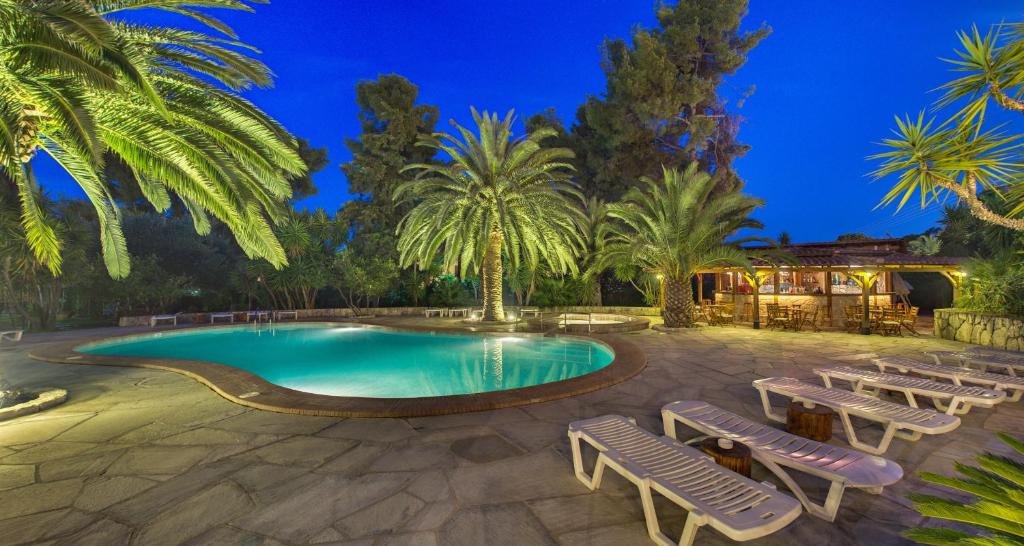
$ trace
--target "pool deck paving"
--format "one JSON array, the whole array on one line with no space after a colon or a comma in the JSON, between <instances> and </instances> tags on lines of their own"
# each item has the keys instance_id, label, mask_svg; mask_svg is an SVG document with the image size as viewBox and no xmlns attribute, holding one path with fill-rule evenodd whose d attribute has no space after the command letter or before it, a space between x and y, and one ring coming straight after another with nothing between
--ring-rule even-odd
<instances>
[{"instance_id":1,"label":"pool deck paving","mask_svg":"<svg viewBox=\"0 0 1024 546\"><path fill-rule=\"evenodd\" d=\"M67 403L37 414L0 423L0 542L7 544L166 544L513 545L653 545L647 536L635 487L614 475L607 476L601 490L593 493L574 478L566 432L569 421L611 413L635 417L641 427L659 433L661 405L680 399L704 400L760 422L766 422L752 380L772 376L790 376L817 381L812 368L860 361L868 354L920 357L923 350L963 348L962 344L930 338L889 338L838 333L791 333L728 327L698 329L668 334L651 331L625 335L646 353L649 366L635 377L605 389L545 403L474 413L400 419L349 419L281 414L243 407L225 399L197 381L172 372L134 368L55 364L30 360L27 353L45 343L131 332L127 328L28 335L21 344L0 350L0 375L25 388L63 387L69 391ZM909 544L898 533L924 520L909 507L908 492L939 492L915 476L921 470L950 473L954 464L986 449L1002 451L994 432L1024 433L1024 403L1002 403L994 409L973 408L957 431L912 442L896 440L886 455L904 466L906 478L878 495L849 490L834 524L804 515L778 533L747 544ZM658 506L670 537L681 530L684 513L668 503ZM697 545L732 544L706 527L697 533ZM778 482L755 466L755 479ZM838 425L833 443L845 445ZM420 319L415 324L444 324Z\"/></svg>"}]
</instances>

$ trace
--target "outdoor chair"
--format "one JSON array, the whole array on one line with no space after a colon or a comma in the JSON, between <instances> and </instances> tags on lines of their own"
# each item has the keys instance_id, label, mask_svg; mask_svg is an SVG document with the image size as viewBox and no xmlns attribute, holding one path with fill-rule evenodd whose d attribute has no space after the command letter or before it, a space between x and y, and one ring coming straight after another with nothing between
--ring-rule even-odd
<instances>
[{"instance_id":1,"label":"outdoor chair","mask_svg":"<svg viewBox=\"0 0 1024 546\"><path fill-rule=\"evenodd\" d=\"M949 380L955 385L972 384L1006 392L1008 396L1007 400L1011 402L1018 402L1024 393L1024 379L1005 374L991 373L969 368L949 366L941 364L928 363L906 358L890 357L872 359L879 370L884 372L891 369L904 373L912 372L929 378L933 380L940 378Z\"/></svg>"},{"instance_id":2,"label":"outdoor chair","mask_svg":"<svg viewBox=\"0 0 1024 546\"><path fill-rule=\"evenodd\" d=\"M849 332L857 332L861 326L862 320L862 307L860 306L853 305L845 307L845 330Z\"/></svg>"},{"instance_id":3,"label":"outdoor chair","mask_svg":"<svg viewBox=\"0 0 1024 546\"><path fill-rule=\"evenodd\" d=\"M708 525L735 541L743 541L766 536L783 528L798 517L802 511L800 502L768 485L753 481L715 463L711 457L696 449L683 445L668 437L660 437L637 427L634 421L622 416L608 415L570 423L568 432L576 477L591 490L599 488L606 467L614 471L638 487L649 537L661 546L691 546L699 528ZM688 512L680 538L674 541L661 532L652 493L658 493ZM582 442L596 449L598 454L592 477L583 469Z\"/></svg>"},{"instance_id":4,"label":"outdoor chair","mask_svg":"<svg viewBox=\"0 0 1024 546\"><path fill-rule=\"evenodd\" d=\"M921 438L923 434L940 434L955 430L960 424L960 418L929 409L915 408L844 390L826 388L785 377L772 377L753 381L753 385L760 393L763 409L768 418L782 423L786 423L786 415L773 409L769 399L769 392L797 401L820 405L830 408L838 415L850 446L866 452L879 455L885 453L894 437L915 441ZM885 428L882 437L877 445L867 444L858 439L851 417L858 417L877 423Z\"/></svg>"},{"instance_id":5,"label":"outdoor chair","mask_svg":"<svg viewBox=\"0 0 1024 546\"><path fill-rule=\"evenodd\" d=\"M294 320L298 320L298 314L296 310L274 310L273 313L273 318L279 321L285 319L283 318L289 317Z\"/></svg>"},{"instance_id":6,"label":"outdoor chair","mask_svg":"<svg viewBox=\"0 0 1024 546\"><path fill-rule=\"evenodd\" d=\"M820 306L815 305L808 311L802 313L802 319L796 329L801 331L804 326L808 326L815 332L820 332L819 321L818 323L819 318Z\"/></svg>"},{"instance_id":7,"label":"outdoor chair","mask_svg":"<svg viewBox=\"0 0 1024 546\"><path fill-rule=\"evenodd\" d=\"M20 341L23 336L23 330L17 329L19 330L0 331L0 343L7 342L15 343Z\"/></svg>"},{"instance_id":8,"label":"outdoor chair","mask_svg":"<svg viewBox=\"0 0 1024 546\"><path fill-rule=\"evenodd\" d=\"M934 351L925 353L932 356L937 364L942 364L944 359L954 361L963 368L972 366L983 371L988 371L988 368L993 367L1000 369L1005 373L1012 376L1024 374L1024 355L1020 356L1005 352L982 352L978 350L956 352L946 351Z\"/></svg>"},{"instance_id":9,"label":"outdoor chair","mask_svg":"<svg viewBox=\"0 0 1024 546\"><path fill-rule=\"evenodd\" d=\"M899 309L894 308L882 309L878 319L876 328L882 335L886 336L893 335L902 336L902 317L899 313Z\"/></svg>"},{"instance_id":10,"label":"outdoor chair","mask_svg":"<svg viewBox=\"0 0 1024 546\"><path fill-rule=\"evenodd\" d=\"M688 445L710 437L723 438L742 443L750 448L753 459L762 464L785 484L812 516L834 522L845 488L857 488L873 494L880 494L884 487L900 481L904 473L900 465L890 460L851 449L819 442L791 434L773 427L752 421L702 401L678 401L664 406L661 411L666 435L677 439L676 422L680 423L705 435L685 441ZM810 475L831 482L824 504L814 503L786 469Z\"/></svg>"},{"instance_id":11,"label":"outdoor chair","mask_svg":"<svg viewBox=\"0 0 1024 546\"><path fill-rule=\"evenodd\" d=\"M149 322L151 328L154 328L159 322L164 321L172 321L173 326L177 326L177 320L180 314L179 312L174 314L156 315L151 315Z\"/></svg>"},{"instance_id":12,"label":"outdoor chair","mask_svg":"<svg viewBox=\"0 0 1024 546\"><path fill-rule=\"evenodd\" d=\"M784 329L790 324L790 318L788 310L782 308L777 304L766 304L767 318L767 328L780 328Z\"/></svg>"},{"instance_id":13,"label":"outdoor chair","mask_svg":"<svg viewBox=\"0 0 1024 546\"><path fill-rule=\"evenodd\" d=\"M915 306L911 306L902 316L900 320L900 325L901 329L905 329L914 336L920 336L920 333L916 329L916 322L919 312L919 307Z\"/></svg>"},{"instance_id":14,"label":"outdoor chair","mask_svg":"<svg viewBox=\"0 0 1024 546\"><path fill-rule=\"evenodd\" d=\"M966 414L973 405L990 408L1006 399L1006 393L1000 390L994 390L976 386L965 386L942 383L919 377L887 373L871 369L846 366L819 368L814 370L822 379L827 388L833 388L832 379L850 382L853 392L860 394L869 394L877 397L881 391L899 392L904 395L910 407L918 409L917 396L931 398L935 407L949 415L957 415Z\"/></svg>"},{"instance_id":15,"label":"outdoor chair","mask_svg":"<svg viewBox=\"0 0 1024 546\"><path fill-rule=\"evenodd\" d=\"M234 323L235 319L235 312L216 312L209 314L210 323L213 324L217 319L221 319L228 318L230 323Z\"/></svg>"}]
</instances>

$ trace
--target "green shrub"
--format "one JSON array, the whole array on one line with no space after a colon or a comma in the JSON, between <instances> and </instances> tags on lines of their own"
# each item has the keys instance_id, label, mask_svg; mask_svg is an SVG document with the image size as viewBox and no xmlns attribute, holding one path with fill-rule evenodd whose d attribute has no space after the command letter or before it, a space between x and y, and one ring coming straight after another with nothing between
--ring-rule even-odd
<instances>
[{"instance_id":1,"label":"green shrub","mask_svg":"<svg viewBox=\"0 0 1024 546\"><path fill-rule=\"evenodd\" d=\"M971 260L967 265L968 275L965 279L962 295L956 303L958 307L987 314L1024 317L1024 265L1017 256L1009 256L1000 258Z\"/></svg>"},{"instance_id":2,"label":"green shrub","mask_svg":"<svg viewBox=\"0 0 1024 546\"><path fill-rule=\"evenodd\" d=\"M969 525L976 531L970 532L946 528L914 528L905 532L904 536L919 543L940 546L1007 546L1024 545L1024 461L987 452L975 457L979 467L971 466L958 462L954 466L961 477L949 477L927 472L920 474L924 481L972 495L973 499L967 503L926 494L913 494L909 496L918 512L925 516ZM1000 439L1019 454L1024 454L1024 443L1006 434L999 434Z\"/></svg>"}]
</instances>

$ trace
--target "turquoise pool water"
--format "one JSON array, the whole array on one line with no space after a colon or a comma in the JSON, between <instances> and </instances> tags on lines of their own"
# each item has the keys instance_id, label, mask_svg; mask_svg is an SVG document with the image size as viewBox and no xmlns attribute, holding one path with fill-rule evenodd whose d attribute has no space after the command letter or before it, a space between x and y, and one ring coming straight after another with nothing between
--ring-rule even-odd
<instances>
[{"instance_id":1,"label":"turquoise pool water","mask_svg":"<svg viewBox=\"0 0 1024 546\"><path fill-rule=\"evenodd\" d=\"M486 335L408 332L353 326L315 325L286 325L273 328L249 326L190 330L133 337L84 345L75 350L90 354L188 359L214 362L242 369L260 376L272 383L300 391L339 396L397 398L467 394L511 389L563 380L593 372L610 364L615 354L605 345L587 340L537 337L503 337Z\"/></svg>"}]
</instances>

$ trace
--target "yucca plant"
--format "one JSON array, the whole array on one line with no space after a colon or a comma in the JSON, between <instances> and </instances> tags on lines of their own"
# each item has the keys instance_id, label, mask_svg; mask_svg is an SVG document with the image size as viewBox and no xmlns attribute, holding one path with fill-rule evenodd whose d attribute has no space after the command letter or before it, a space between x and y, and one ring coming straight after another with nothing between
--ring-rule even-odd
<instances>
[{"instance_id":1,"label":"yucca plant","mask_svg":"<svg viewBox=\"0 0 1024 546\"><path fill-rule=\"evenodd\" d=\"M718 266L737 266L752 270L753 266L746 251L738 246L746 242L767 240L759 238L745 238L728 241L740 228L762 228L762 224L748 216L764 202L735 190L725 191L716 190L716 181L693 162L683 171L664 169L662 181L642 177L642 187L629 190L621 202L608 205L607 214L613 221L602 224L599 237L603 240L596 264L599 270L613 269L618 277L625 279L646 279L649 287L652 276L662 284L664 299L662 314L667 327L693 327L694 303L690 279L702 270Z\"/></svg>"},{"instance_id":2,"label":"yucca plant","mask_svg":"<svg viewBox=\"0 0 1024 546\"><path fill-rule=\"evenodd\" d=\"M443 268L464 277L471 272L481 274L485 321L503 321L502 286L504 261L516 270L522 265L533 268L543 264L556 273L578 273L577 259L585 243L579 225L583 220L580 192L570 180L572 152L568 149L542 147L540 142L556 133L547 127L520 137L512 137L513 112L509 112L502 121L497 115L471 109L478 133L452 122L458 134L437 133L421 140L421 144L443 152L451 161L446 164L412 164L402 170L416 173L416 178L397 187L394 195L395 201L416 203L414 208L400 221L398 247L402 267L413 265L428 266L440 253Z\"/></svg>"},{"instance_id":3,"label":"yucca plant","mask_svg":"<svg viewBox=\"0 0 1024 546\"><path fill-rule=\"evenodd\" d=\"M0 170L18 189L22 224L35 257L55 274L61 270L60 243L40 210L31 161L39 152L50 156L78 183L96 209L105 264L111 276L123 279L130 270L119 210L103 174L104 157L114 157L130 169L144 197L160 212L169 208L174 194L190 212L197 232L206 234L211 228L207 212L225 223L245 252L280 267L288 261L269 224L282 218L290 191L287 177L305 171L294 140L279 124L236 93L250 86L270 86L270 70L243 52L252 48L239 41L231 29L199 8L252 9L246 0L108 0L35 2L0 0ZM125 12L149 8L189 17L215 34L130 22L121 17Z\"/></svg>"},{"instance_id":4,"label":"yucca plant","mask_svg":"<svg viewBox=\"0 0 1024 546\"><path fill-rule=\"evenodd\" d=\"M1013 546L1024 545L1024 461L987 452L976 457L977 467L958 462L954 465L961 477L948 477L933 473L921 473L921 478L925 481L971 495L975 498L968 503L926 494L910 494L915 509L925 516L969 525L977 530L973 533L949 528L921 527L908 530L903 535L919 543L940 546ZM999 438L1020 455L1024 455L1024 443L1006 434L1000 433Z\"/></svg>"}]
</instances>

